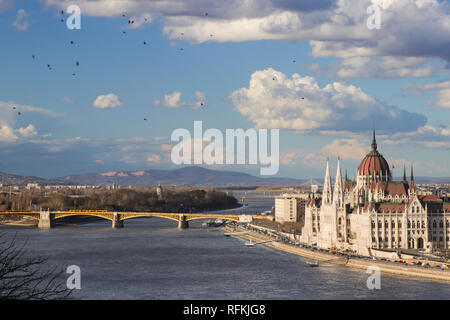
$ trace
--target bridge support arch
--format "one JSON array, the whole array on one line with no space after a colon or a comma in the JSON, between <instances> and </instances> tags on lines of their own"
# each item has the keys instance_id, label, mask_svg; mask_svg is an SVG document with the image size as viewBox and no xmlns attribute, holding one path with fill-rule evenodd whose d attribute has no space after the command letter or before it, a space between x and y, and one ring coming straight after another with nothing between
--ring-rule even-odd
<instances>
[{"instance_id":1,"label":"bridge support arch","mask_svg":"<svg viewBox=\"0 0 450 320\"><path fill-rule=\"evenodd\" d=\"M43 229L50 229L52 226L51 215L49 210L45 211L44 210L40 210L40 216L38 224L38 228Z\"/></svg>"},{"instance_id":2,"label":"bridge support arch","mask_svg":"<svg viewBox=\"0 0 450 320\"><path fill-rule=\"evenodd\" d=\"M114 214L113 212L112 228L116 229L117 228L122 228L124 227L123 220L120 220L120 214L119 214L115 212Z\"/></svg>"},{"instance_id":3,"label":"bridge support arch","mask_svg":"<svg viewBox=\"0 0 450 320\"><path fill-rule=\"evenodd\" d=\"M187 220L185 215L179 215L178 229L185 229L189 228L189 222Z\"/></svg>"}]
</instances>

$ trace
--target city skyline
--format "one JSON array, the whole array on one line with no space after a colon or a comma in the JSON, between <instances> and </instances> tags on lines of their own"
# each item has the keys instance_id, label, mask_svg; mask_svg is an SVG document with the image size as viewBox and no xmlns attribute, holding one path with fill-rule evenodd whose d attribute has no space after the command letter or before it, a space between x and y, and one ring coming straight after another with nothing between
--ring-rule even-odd
<instances>
[{"instance_id":1,"label":"city skyline","mask_svg":"<svg viewBox=\"0 0 450 320\"><path fill-rule=\"evenodd\" d=\"M369 152L372 129L376 130L379 149L391 166L395 164L394 176L403 175L403 165L414 165L415 176L450 176L448 161L450 157L450 81L448 76L450 61L450 6L448 1L381 0L363 1L305 1L298 3L287 1L244 1L245 5L238 6L233 2L178 1L167 5L149 1L106 2L102 1L36 1L0 0L0 32L6 50L0 50L0 65L2 70L0 98L0 172L48 177L95 172L180 168L170 160L171 132L182 127L193 131L194 121L202 120L205 128L280 129L280 169L276 177L310 178L321 177L326 158L341 158L341 166L354 176L360 161ZM66 25L68 4L78 4L81 9L81 30L69 30ZM380 4L382 29L368 30L366 8L372 4ZM258 175L259 166L218 165L207 168L245 172Z\"/></svg>"}]
</instances>

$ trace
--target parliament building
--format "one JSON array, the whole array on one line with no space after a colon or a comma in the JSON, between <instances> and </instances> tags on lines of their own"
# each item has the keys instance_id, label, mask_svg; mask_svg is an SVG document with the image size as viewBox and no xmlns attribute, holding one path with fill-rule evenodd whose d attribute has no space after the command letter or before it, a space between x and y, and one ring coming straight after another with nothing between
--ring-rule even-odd
<instances>
[{"instance_id":1,"label":"parliament building","mask_svg":"<svg viewBox=\"0 0 450 320\"><path fill-rule=\"evenodd\" d=\"M392 176L388 163L378 151L374 130L370 152L365 157L358 168L356 181L350 181L346 176L342 178L340 163L338 159L336 178L333 186L327 161L322 197L313 197L306 203L304 224L301 241L326 249L331 248L348 249L363 254L368 254L371 249L418 249L427 252L431 252L435 249L446 251L450 247L450 205L437 196L433 195L421 195L416 191L412 166L409 181L407 180L405 168L402 181L393 181Z\"/></svg>"}]
</instances>

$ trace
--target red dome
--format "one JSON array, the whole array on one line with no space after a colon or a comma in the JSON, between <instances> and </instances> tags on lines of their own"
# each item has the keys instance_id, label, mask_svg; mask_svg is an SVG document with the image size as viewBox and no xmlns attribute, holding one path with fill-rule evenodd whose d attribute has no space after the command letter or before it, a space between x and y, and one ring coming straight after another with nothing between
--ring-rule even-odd
<instances>
[{"instance_id":1,"label":"red dome","mask_svg":"<svg viewBox=\"0 0 450 320\"><path fill-rule=\"evenodd\" d=\"M377 176L390 176L390 171L389 166L387 162L383 156L377 151L377 146L375 138L375 132L374 132L372 141L371 150L365 157L362 161L358 169L358 174L362 176L371 176L374 174Z\"/></svg>"}]
</instances>

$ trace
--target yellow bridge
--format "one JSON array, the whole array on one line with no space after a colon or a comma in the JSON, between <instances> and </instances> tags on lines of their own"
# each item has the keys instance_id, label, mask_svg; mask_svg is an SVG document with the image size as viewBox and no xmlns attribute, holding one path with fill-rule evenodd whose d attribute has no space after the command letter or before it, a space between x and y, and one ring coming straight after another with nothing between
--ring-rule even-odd
<instances>
[{"instance_id":1,"label":"yellow bridge","mask_svg":"<svg viewBox=\"0 0 450 320\"><path fill-rule=\"evenodd\" d=\"M58 211L10 211L0 212L0 216L5 216L26 217L38 221L38 228L52 228L52 222L59 219L71 216L94 216L112 221L112 228L119 228L123 227L123 221L129 219L147 217L156 217L168 219L178 222L178 228L184 229L189 227L189 221L201 219L219 219L238 222L250 222L254 219L261 219L265 216L247 215L210 214L206 213L173 213L151 212L113 212L105 210L80 210Z\"/></svg>"}]
</instances>

